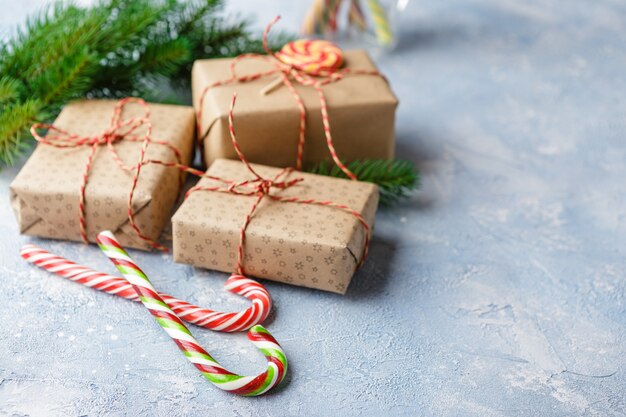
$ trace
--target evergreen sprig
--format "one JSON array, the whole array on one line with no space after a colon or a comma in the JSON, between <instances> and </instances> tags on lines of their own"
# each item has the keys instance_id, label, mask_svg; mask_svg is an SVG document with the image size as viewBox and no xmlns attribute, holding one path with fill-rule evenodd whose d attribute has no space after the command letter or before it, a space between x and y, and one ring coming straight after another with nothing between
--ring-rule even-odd
<instances>
[{"instance_id":1,"label":"evergreen sprig","mask_svg":"<svg viewBox=\"0 0 626 417\"><path fill-rule=\"evenodd\" d=\"M107 97L140 96L151 101L182 101L177 97L163 93L168 84L180 87L188 84L193 61L197 59L234 56L244 52L260 52L262 48L258 35L249 33L247 21L239 20L231 21L221 15L222 0L101 0L93 6L83 7L59 0L28 19L12 38L0 42L0 164L9 164L30 144L28 129L34 121L51 121L64 103L78 97Z\"/></svg>"},{"instance_id":2,"label":"evergreen sprig","mask_svg":"<svg viewBox=\"0 0 626 417\"><path fill-rule=\"evenodd\" d=\"M356 161L346 164L349 170L355 174L360 181L371 182L379 185L380 197L380 203L385 206L390 206L407 197L419 186L419 172L412 162L405 160L363 160L361 161ZM335 164L331 162L325 161L310 169L309 172L317 174L331 176L341 178L347 178L344 172Z\"/></svg>"},{"instance_id":3,"label":"evergreen sprig","mask_svg":"<svg viewBox=\"0 0 626 417\"><path fill-rule=\"evenodd\" d=\"M139 96L153 102L185 102L188 97L175 95L176 89L188 91L191 68L196 59L234 56L247 52L262 52L262 43L257 33L251 34L246 21L225 19L221 14L223 0L100 0L94 5L85 8L59 0L28 19L12 38L0 42L0 164L11 164L31 143L28 130L34 121L52 121L64 103L79 98ZM413 165L406 161L357 161L347 165L361 180L377 183L380 187L382 204L389 205L409 195L418 184L418 175ZM321 174L342 177L346 176L333 164L322 164L311 171ZM272 47L284 44L290 37L280 34L274 35Z\"/></svg>"}]
</instances>

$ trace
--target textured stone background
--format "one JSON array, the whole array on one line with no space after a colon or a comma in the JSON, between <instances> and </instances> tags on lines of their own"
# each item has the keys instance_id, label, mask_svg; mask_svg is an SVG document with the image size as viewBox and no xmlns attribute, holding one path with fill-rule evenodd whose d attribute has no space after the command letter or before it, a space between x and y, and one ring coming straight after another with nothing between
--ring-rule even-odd
<instances>
[{"instance_id":1,"label":"textured stone background","mask_svg":"<svg viewBox=\"0 0 626 417\"><path fill-rule=\"evenodd\" d=\"M32 240L18 235L9 207L7 187L17 168L0 172L5 189L0 201L0 315L4 323L0 336L0 415L218 415L222 416L335 415L441 415L445 416L626 415L626 313L625 309L626 241L626 72L626 5L621 1L412 0L399 22L403 37L396 52L377 59L401 100L398 116L398 155L416 161L423 173L423 189L407 204L379 213L371 255L364 269L356 275L346 297L267 282L277 306L267 325L287 351L291 366L285 385L272 395L254 399L237 398L214 389L183 358L142 307L74 285L23 264L17 253L21 244ZM173 264L169 256L135 253L159 289L208 306L235 308L246 303L221 291L226 275ZM265 362L243 336L194 331L206 348L228 367L240 372L259 372ZM305 9L303 1L229 1L229 10L256 16L259 29L277 12L284 14L283 28L296 29ZM95 247L34 240L53 251L111 272L111 267ZM0 30L13 26L40 2L0 0Z\"/></svg>"}]
</instances>

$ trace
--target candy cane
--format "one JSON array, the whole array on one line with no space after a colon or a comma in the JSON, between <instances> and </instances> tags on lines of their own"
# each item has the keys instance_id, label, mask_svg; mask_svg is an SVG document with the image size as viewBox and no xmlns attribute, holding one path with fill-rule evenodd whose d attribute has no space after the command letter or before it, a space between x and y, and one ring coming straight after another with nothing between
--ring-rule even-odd
<instances>
[{"instance_id":1,"label":"candy cane","mask_svg":"<svg viewBox=\"0 0 626 417\"><path fill-rule=\"evenodd\" d=\"M243 376L237 375L225 369L202 348L177 315L156 291L147 277L126 252L110 231L100 232L97 237L97 241L101 249L133 287L143 304L154 317L157 322L172 339L190 362L212 383L220 389L240 395L249 396L255 396L267 392L280 383L284 377L287 370L287 361L284 352L278 343L265 328L259 325L254 326L247 334L248 338L265 356L268 362L266 371L256 376Z\"/></svg>"},{"instance_id":2,"label":"candy cane","mask_svg":"<svg viewBox=\"0 0 626 417\"><path fill-rule=\"evenodd\" d=\"M221 332L233 332L246 330L264 321L270 312L272 303L269 293L260 283L237 274L233 274L225 283L225 287L228 291L247 298L252 301L252 306L243 311L226 313L200 307L160 292L158 294L172 309L181 319L198 326ZM34 245L25 245L20 253L25 260L50 272L91 288L137 302L141 301L137 293L126 279L99 272L50 253Z\"/></svg>"}]
</instances>

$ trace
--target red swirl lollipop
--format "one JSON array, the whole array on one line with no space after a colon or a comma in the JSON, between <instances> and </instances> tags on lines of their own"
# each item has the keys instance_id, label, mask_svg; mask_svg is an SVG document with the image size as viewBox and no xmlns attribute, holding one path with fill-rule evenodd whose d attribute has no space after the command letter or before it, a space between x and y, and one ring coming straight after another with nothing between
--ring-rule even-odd
<instances>
[{"instance_id":1,"label":"red swirl lollipop","mask_svg":"<svg viewBox=\"0 0 626 417\"><path fill-rule=\"evenodd\" d=\"M287 43L283 47L275 56L279 61L292 67L309 75L326 75L340 68L344 62L342 50L337 46L329 41L321 40L306 40L302 39ZM267 85L260 91L261 95L266 95L277 87L283 82L282 78L278 78Z\"/></svg>"},{"instance_id":2,"label":"red swirl lollipop","mask_svg":"<svg viewBox=\"0 0 626 417\"><path fill-rule=\"evenodd\" d=\"M298 40L288 43L275 55L280 61L308 74L313 75L318 75L334 71L340 68L343 64L343 54L341 49L333 43L323 40Z\"/></svg>"}]
</instances>

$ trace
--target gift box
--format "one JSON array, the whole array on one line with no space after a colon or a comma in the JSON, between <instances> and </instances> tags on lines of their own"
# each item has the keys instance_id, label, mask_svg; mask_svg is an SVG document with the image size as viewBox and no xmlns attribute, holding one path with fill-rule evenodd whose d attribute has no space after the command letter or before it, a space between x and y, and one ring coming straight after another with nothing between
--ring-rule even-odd
<instances>
[{"instance_id":1,"label":"gift box","mask_svg":"<svg viewBox=\"0 0 626 417\"><path fill-rule=\"evenodd\" d=\"M243 249L243 265L245 273L257 277L344 294L355 270L361 261L368 233L355 215L336 207L274 200L266 195L261 199L246 228ZM173 255L175 261L225 272L236 272L240 235L244 221L258 195L243 195L206 189L213 187L224 188L224 183L204 176L196 186L205 189L191 192L172 218L173 236ZM360 214L371 232L378 202L378 188L374 184L316 175L294 171L288 174L285 181L302 177L301 182L283 189L274 186L268 194L287 198L312 199L346 206ZM218 158L209 168L207 175L233 181L241 181L255 178L242 162ZM281 169L252 164L253 168L264 178L274 178Z\"/></svg>"},{"instance_id":2,"label":"gift box","mask_svg":"<svg viewBox=\"0 0 626 417\"><path fill-rule=\"evenodd\" d=\"M249 161L277 167L295 166L300 128L300 111L292 93L282 84L267 95L262 95L261 90L278 77L274 74L250 81L219 86L209 89L200 107L201 96L206 87L231 77L231 59L196 60L192 72L192 89L194 105L197 111L201 110L199 140L203 150L202 155L208 166L217 158L237 159L230 141L228 126L229 101L236 90L238 95L237 120L237 133L241 137L240 146ZM394 127L395 112L398 102L385 79L381 75L365 74L348 74L342 79L322 87L326 97L333 142L339 157L345 161L364 159L391 159L394 155L395 132ZM330 158L320 111L320 99L314 87L300 85L294 82L295 88L302 98L306 109L306 136L303 159L304 167L311 166ZM375 67L366 52L358 50L344 52L345 68L352 70L375 71ZM239 77L271 70L273 65L257 58L244 58L237 63L236 73Z\"/></svg>"},{"instance_id":3,"label":"gift box","mask_svg":"<svg viewBox=\"0 0 626 417\"><path fill-rule=\"evenodd\" d=\"M115 160L115 156L105 142L105 132L111 128L112 117L119 101L110 100L86 100L69 103L64 108L52 126L65 131L63 144L58 138L54 143L71 145L66 148L40 142L11 185L11 200L21 234L68 240L82 240L80 229L80 191L92 145L69 137L72 135L99 140L86 180L84 205L86 236L93 243L98 232L105 230L112 230L123 245L147 250L152 246L139 237L129 223L128 204L133 174L122 169ZM193 109L185 106L151 104L147 107L139 103L129 102L122 107L121 120L140 118L149 109L149 120L152 125L151 139L170 144L149 143L144 159L176 162L177 158L172 148L179 150L181 163L186 164L190 162L194 141L195 120ZM134 195L132 208L138 228L148 239L157 240L169 220L172 208L178 196L181 171L154 163L142 167ZM133 131L137 141L123 135L131 126L120 127L115 133L120 135L113 141L113 146L122 162L130 167L136 165L142 146L142 139L148 128L143 125ZM49 130L46 140L59 131Z\"/></svg>"}]
</instances>

